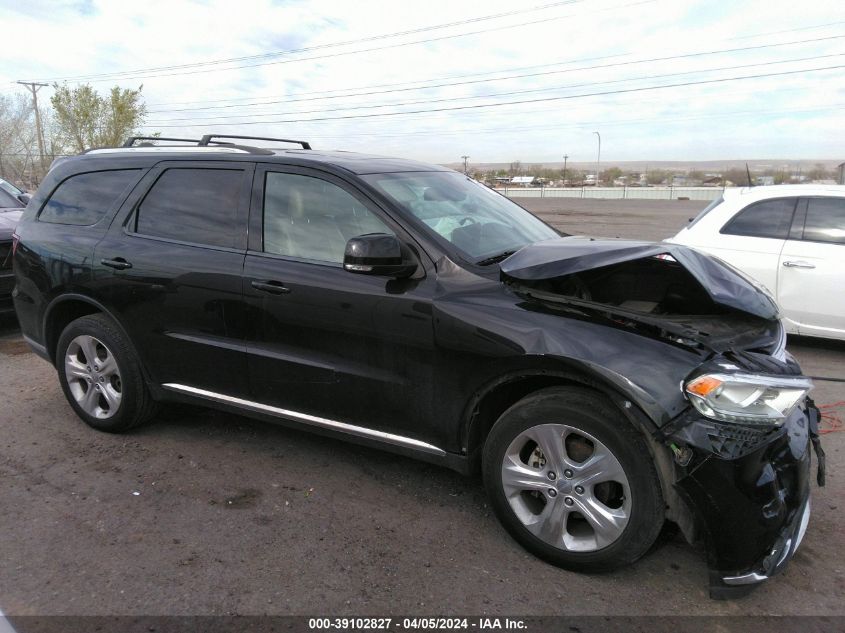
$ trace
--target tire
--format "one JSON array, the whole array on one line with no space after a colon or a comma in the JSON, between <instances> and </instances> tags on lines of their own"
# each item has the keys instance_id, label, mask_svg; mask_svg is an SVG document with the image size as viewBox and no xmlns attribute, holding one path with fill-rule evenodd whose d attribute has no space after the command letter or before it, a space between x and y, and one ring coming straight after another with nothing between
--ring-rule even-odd
<instances>
[{"instance_id":1,"label":"tire","mask_svg":"<svg viewBox=\"0 0 845 633\"><path fill-rule=\"evenodd\" d=\"M527 396L503 413L488 435L483 451L483 479L494 511L505 528L526 550L559 567L582 572L603 572L631 564L647 552L657 538L664 522L664 505L660 485L651 455L642 436L608 400L595 391L574 387L551 387Z\"/></svg>"},{"instance_id":2,"label":"tire","mask_svg":"<svg viewBox=\"0 0 845 633\"><path fill-rule=\"evenodd\" d=\"M88 425L98 430L113 433L124 432L147 421L155 415L157 406L150 395L143 377L139 359L123 333L107 316L98 314L80 317L69 324L59 338L56 350L56 365L60 384L67 400L78 416Z\"/></svg>"}]
</instances>

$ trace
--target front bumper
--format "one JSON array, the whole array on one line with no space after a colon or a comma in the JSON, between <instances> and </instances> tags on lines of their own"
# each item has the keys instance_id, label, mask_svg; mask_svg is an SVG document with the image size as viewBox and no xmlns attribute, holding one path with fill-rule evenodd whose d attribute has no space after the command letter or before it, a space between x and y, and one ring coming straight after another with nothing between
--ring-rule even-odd
<instances>
[{"instance_id":1,"label":"front bumper","mask_svg":"<svg viewBox=\"0 0 845 633\"><path fill-rule=\"evenodd\" d=\"M671 438L686 448L687 464L679 466L675 486L693 510L707 546L711 598L738 597L784 569L800 544L810 517L810 488L811 438L816 432L817 410L809 400L805 407L796 409L780 429L766 434L737 435L736 425L719 425L703 418L690 421Z\"/></svg>"}]
</instances>

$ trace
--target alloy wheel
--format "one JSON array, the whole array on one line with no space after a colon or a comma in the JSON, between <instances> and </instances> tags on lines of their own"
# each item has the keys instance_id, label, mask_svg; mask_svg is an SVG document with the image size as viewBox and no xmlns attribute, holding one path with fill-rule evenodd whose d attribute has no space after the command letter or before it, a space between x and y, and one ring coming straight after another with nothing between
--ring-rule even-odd
<instances>
[{"instance_id":1,"label":"alloy wheel","mask_svg":"<svg viewBox=\"0 0 845 633\"><path fill-rule=\"evenodd\" d=\"M609 546L621 536L629 520L631 512L631 494L628 479L620 462L606 445L582 430L564 424L542 424L525 429L510 444L502 460L501 477L506 498L516 516L526 529L539 539L557 548L577 552L592 552Z\"/></svg>"},{"instance_id":2,"label":"alloy wheel","mask_svg":"<svg viewBox=\"0 0 845 633\"><path fill-rule=\"evenodd\" d=\"M77 403L87 414L99 419L108 419L118 411L122 397L122 382L118 366L113 354L99 339L89 335L80 335L71 340L65 355L65 374L70 392Z\"/></svg>"}]
</instances>

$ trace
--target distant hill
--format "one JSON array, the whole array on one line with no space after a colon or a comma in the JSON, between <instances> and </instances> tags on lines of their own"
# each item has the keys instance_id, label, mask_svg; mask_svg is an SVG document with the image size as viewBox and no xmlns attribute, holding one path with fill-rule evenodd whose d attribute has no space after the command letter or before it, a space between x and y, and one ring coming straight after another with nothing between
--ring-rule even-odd
<instances>
[{"instance_id":1,"label":"distant hill","mask_svg":"<svg viewBox=\"0 0 845 633\"><path fill-rule=\"evenodd\" d=\"M603 158L601 162L602 169L615 166L625 171L641 171L657 169L675 171L684 171L719 172L734 168L745 168L746 161L751 171L762 171L771 169L787 171L808 170L821 163L826 170L833 170L845 160L845 156L841 159L804 159L800 160L784 159L733 159L698 161L651 161L647 160L629 161L618 161ZM470 169L486 171L491 170L508 169L511 164L506 162L492 163L470 162ZM555 162L535 162L521 161L521 169L526 170L540 166L549 169L562 169L564 165L563 161ZM567 161L567 167L577 170L590 170L595 168L595 160L591 161ZM443 165L452 169L463 170L463 163L447 163Z\"/></svg>"}]
</instances>

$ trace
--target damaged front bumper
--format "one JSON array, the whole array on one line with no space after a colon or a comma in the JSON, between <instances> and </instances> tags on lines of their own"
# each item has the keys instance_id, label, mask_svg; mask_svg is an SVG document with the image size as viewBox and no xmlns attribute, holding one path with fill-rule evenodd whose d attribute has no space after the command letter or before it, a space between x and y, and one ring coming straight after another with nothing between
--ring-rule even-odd
<instances>
[{"instance_id":1,"label":"damaged front bumper","mask_svg":"<svg viewBox=\"0 0 845 633\"><path fill-rule=\"evenodd\" d=\"M689 411L681 425L676 424L666 441L672 446L677 464L675 487L693 511L707 548L711 598L739 597L784 569L800 544L810 517L810 480L811 446L815 446L819 457L818 483L823 486L824 472L823 453L818 443L818 410L808 398L804 405L795 409L780 428L768 430L749 429L733 424L718 423Z\"/></svg>"}]
</instances>

